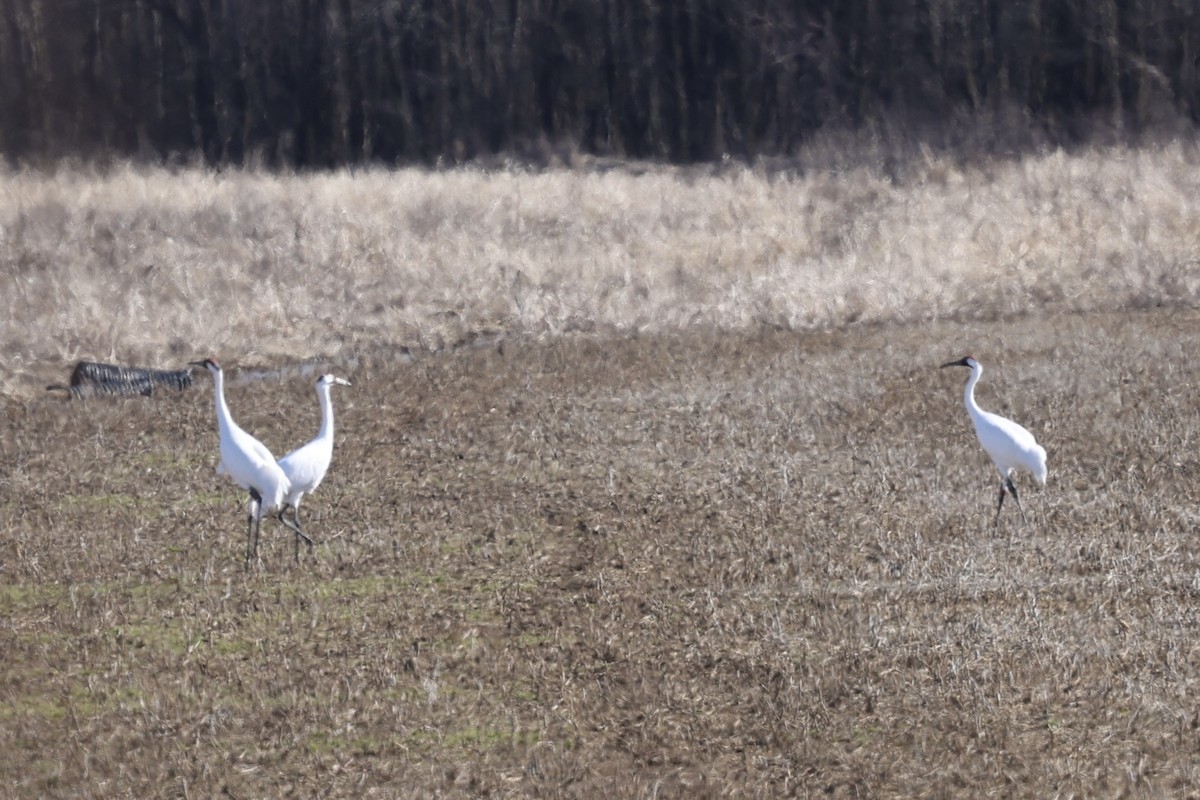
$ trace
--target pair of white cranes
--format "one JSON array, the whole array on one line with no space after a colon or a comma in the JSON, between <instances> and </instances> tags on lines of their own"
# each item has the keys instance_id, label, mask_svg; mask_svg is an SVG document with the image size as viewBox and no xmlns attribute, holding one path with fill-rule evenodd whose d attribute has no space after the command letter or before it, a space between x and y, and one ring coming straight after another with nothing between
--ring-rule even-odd
<instances>
[{"instance_id":1,"label":"pair of white cranes","mask_svg":"<svg viewBox=\"0 0 1200 800\"><path fill-rule=\"evenodd\" d=\"M299 510L302 496L315 490L324 478L332 459L334 421L330 388L335 385L351 385L348 381L330 374L323 375L315 382L321 410L321 425L317 436L308 443L277 460L266 446L235 423L225 400L222 368L216 360L209 358L189 364L206 368L213 376L221 459L217 469L218 474L226 474L250 494L248 518L246 564L250 565L256 557L262 516L266 513L276 512L277 519L295 533L295 559L299 559L299 547L301 538L312 548L314 541L302 531ZM293 520L288 520L283 514L289 506L293 511Z\"/></svg>"},{"instance_id":2,"label":"pair of white cranes","mask_svg":"<svg viewBox=\"0 0 1200 800\"><path fill-rule=\"evenodd\" d=\"M312 547L314 542L301 530L299 508L303 495L316 489L324 477L332 458L334 423L330 390L333 385L350 385L348 381L329 374L321 375L316 384L322 418L319 434L312 441L276 461L269 449L235 423L225 401L222 368L213 358L191 363L205 368L213 375L221 460L217 470L219 474L227 474L250 494L247 537L247 565L256 557L262 514L276 511L278 520L295 532L295 556L298 560L300 539ZM981 409L975 401L974 391L983 371L981 363L970 355L958 360L945 363L941 367L961 366L969 368L971 373L964 390L964 403L971 418L980 443L993 461L1001 477L997 507L993 524L997 523L1006 494L1011 494L1024 520L1025 516L1012 476L1015 469L1025 469L1043 486L1047 477L1046 453L1028 430L1011 420ZM284 513L289 506L293 509L293 520L286 519Z\"/></svg>"}]
</instances>

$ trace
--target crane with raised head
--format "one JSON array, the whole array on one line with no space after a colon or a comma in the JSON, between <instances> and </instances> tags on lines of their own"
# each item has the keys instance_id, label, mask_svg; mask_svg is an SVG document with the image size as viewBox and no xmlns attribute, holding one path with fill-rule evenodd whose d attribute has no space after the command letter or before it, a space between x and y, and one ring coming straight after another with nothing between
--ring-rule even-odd
<instances>
[{"instance_id":1,"label":"crane with raised head","mask_svg":"<svg viewBox=\"0 0 1200 800\"><path fill-rule=\"evenodd\" d=\"M214 358L189 363L206 369L213 375L216 412L218 424L220 461L216 470L218 474L227 474L236 484L249 491L250 499L248 519L246 565L250 566L257 553L262 515L274 511L281 522L299 533L283 516L282 512L291 486L289 479L268 448L238 425L232 418L224 394L223 369Z\"/></svg>"},{"instance_id":2,"label":"crane with raised head","mask_svg":"<svg viewBox=\"0 0 1200 800\"><path fill-rule=\"evenodd\" d=\"M295 558L298 562L300 539L304 539L311 549L313 545L312 539L302 532L299 509L303 496L314 491L324 479L332 459L334 432L334 416L330 389L335 385L351 386L349 381L331 374L324 374L316 380L316 387L321 413L321 423L316 438L279 459L278 464L289 480L290 488L285 497L284 506L293 508L295 540Z\"/></svg>"},{"instance_id":3,"label":"crane with raised head","mask_svg":"<svg viewBox=\"0 0 1200 800\"><path fill-rule=\"evenodd\" d=\"M1029 472L1040 485L1045 485L1047 475L1046 452L1027 429L1010 419L982 410L975 401L974 391L983 371L980 361L969 355L961 359L941 364L942 368L957 366L967 367L972 371L964 390L964 403L971 418L979 442L991 458L1001 477L997 509L993 524L997 524L1006 493L1011 493L1023 518L1026 519L1012 475L1015 469L1023 469Z\"/></svg>"}]
</instances>

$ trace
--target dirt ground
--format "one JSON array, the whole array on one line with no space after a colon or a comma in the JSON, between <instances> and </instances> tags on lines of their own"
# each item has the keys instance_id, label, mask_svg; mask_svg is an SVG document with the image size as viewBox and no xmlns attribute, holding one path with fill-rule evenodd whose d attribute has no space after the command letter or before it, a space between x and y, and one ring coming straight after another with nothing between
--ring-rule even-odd
<instances>
[{"instance_id":1,"label":"dirt ground","mask_svg":"<svg viewBox=\"0 0 1200 800\"><path fill-rule=\"evenodd\" d=\"M604 339L585 335L492 342L403 363L382 352L336 370L354 383L334 390L338 435L333 469L303 509L317 548L293 565L289 532L273 521L265 525L259 566L243 569L245 522L241 491L219 476L211 379L199 373L195 389L143 398L4 400L0 462L0 796L13 797L855 797L1190 797L1200 785L1200 559L1196 558L1199 313L1162 310L1126 314L1014 317L1004 321L849 327L832 333L686 334ZM1050 453L1047 488L1018 476L1028 523L1009 505L992 528L997 476L976 442L960 398L967 372L936 367L969 351L985 364L979 404L1026 424ZM237 420L280 455L314 435L319 417L310 374L231 384L228 401Z\"/></svg>"}]
</instances>

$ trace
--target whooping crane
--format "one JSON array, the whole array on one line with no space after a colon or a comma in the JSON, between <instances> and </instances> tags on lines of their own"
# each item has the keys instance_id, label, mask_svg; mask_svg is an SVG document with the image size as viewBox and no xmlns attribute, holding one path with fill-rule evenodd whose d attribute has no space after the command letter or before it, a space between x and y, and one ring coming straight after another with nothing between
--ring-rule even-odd
<instances>
[{"instance_id":1,"label":"whooping crane","mask_svg":"<svg viewBox=\"0 0 1200 800\"><path fill-rule=\"evenodd\" d=\"M1011 420L983 410L975 402L974 391L983 371L980 362L969 355L961 359L945 363L941 367L961 366L971 368L971 374L964 391L964 403L971 418L979 441L994 463L1001 476L998 504L993 524L997 524L1006 491L1011 493L1024 520L1026 519L1012 476L1014 469L1020 468L1029 471L1040 485L1045 485L1047 474L1046 453L1028 430Z\"/></svg>"},{"instance_id":2,"label":"whooping crane","mask_svg":"<svg viewBox=\"0 0 1200 800\"><path fill-rule=\"evenodd\" d=\"M279 459L278 464L290 482L290 490L286 496L284 505L293 508L295 539L295 557L298 562L300 539L304 538L311 550L314 541L302 532L299 514L300 503L303 496L315 490L321 483L331 463L334 437L334 416L330 391L333 385L351 386L349 381L326 373L315 382L321 411L321 424L317 436L306 444Z\"/></svg>"},{"instance_id":3,"label":"whooping crane","mask_svg":"<svg viewBox=\"0 0 1200 800\"><path fill-rule=\"evenodd\" d=\"M229 411L225 398L222 368L216 360L209 358L202 361L188 362L192 366L199 366L207 369L213 376L220 445L220 462L216 470L218 474L228 474L236 484L249 491L250 497L248 520L246 563L248 567L257 555L262 514L278 511L277 518L290 528L294 527L284 519L282 514L286 498L291 488L289 480L267 447L236 424Z\"/></svg>"}]
</instances>

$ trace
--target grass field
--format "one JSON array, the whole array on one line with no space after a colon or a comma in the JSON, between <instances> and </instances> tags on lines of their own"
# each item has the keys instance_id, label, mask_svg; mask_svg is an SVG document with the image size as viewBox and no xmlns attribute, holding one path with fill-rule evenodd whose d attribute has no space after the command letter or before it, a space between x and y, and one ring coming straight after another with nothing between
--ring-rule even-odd
<instances>
[{"instance_id":1,"label":"grass field","mask_svg":"<svg viewBox=\"0 0 1200 800\"><path fill-rule=\"evenodd\" d=\"M225 199L184 200L164 173L5 179L4 280L26 291L24 304L6 293L0 490L0 796L657 797L1189 797L1200 787L1200 560L1197 556L1200 314L1194 306L1196 215L1188 149L1088 154L962 169L932 162L909 184L863 174L779 176L401 174L411 187L346 215L378 240L378 261L334 236L327 261L265 248L259 263L230 231L254 224L232 211L205 230L203 220L261 193L257 214L292 230L301 212L322 215L322 180L349 192L350 178L207 178ZM304 507L318 548L295 566L286 529L265 524L260 567L245 571L242 493L218 475L210 378L185 393L68 403L39 390L77 357L114 357L166 366L210 354L228 362L232 413L279 454L312 436L319 420L310 376L292 372L244 381L251 369L323 358L355 384L334 394L339 430L333 471ZM936 366L971 351L985 364L978 401L1029 426L1049 452L1048 487L1017 477L1029 523L1010 507L992 528L997 476L975 441L960 398L966 372ZM450 248L421 279L404 236ZM104 197L119 181L145 182L139 215ZM539 213L472 212L520 191ZM611 192L645 179L655 188L610 209ZM320 296L302 301L280 288L290 275ZM389 184L385 175L365 175L360 203ZM521 292L499 281L516 264L530 284ZM51 249L50 214L60 214L61 265ZM623 267L630 275L603 300L595 293ZM290 327L256 343L265 318ZM191 250L166 253L192 230ZM778 251L759 241L776 224ZM26 228L13 233L14 196Z\"/></svg>"}]
</instances>

